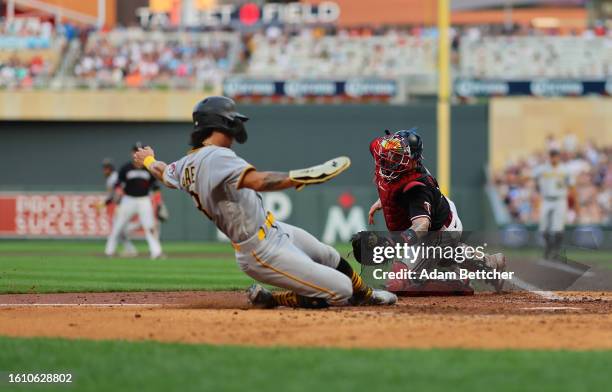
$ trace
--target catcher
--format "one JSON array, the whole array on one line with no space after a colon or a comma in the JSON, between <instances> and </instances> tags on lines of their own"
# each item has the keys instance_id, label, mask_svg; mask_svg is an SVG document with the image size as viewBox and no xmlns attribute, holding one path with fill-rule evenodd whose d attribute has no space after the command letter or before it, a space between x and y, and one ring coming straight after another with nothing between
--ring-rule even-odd
<instances>
[{"instance_id":1,"label":"catcher","mask_svg":"<svg viewBox=\"0 0 612 392\"><path fill-rule=\"evenodd\" d=\"M225 97L209 97L198 103L193 111L194 130L191 135L192 152L170 165L156 159L150 146L134 152L134 162L139 168L143 166L168 187L184 190L191 195L197 208L217 226L232 242L240 269L257 281L289 290L284 292L271 292L257 283L247 290L249 300L255 308L272 308L278 306L313 308L347 305L389 305L397 302L397 296L386 291L371 289L334 248L322 243L302 229L276 220L272 214L264 209L260 192L277 191L294 187L300 189L309 184L323 183L350 167L350 160L345 157L336 158L320 165L287 173L259 171L235 154L231 147L234 141L245 144L247 137L245 123L249 118L237 112L234 101Z\"/></svg>"},{"instance_id":2,"label":"catcher","mask_svg":"<svg viewBox=\"0 0 612 392\"><path fill-rule=\"evenodd\" d=\"M378 210L383 210L386 226L390 232L399 233L400 241L412 246L418 244L458 247L466 247L460 240L462 229L462 224L453 202L441 193L436 180L425 167L422 162L423 142L414 128L409 130L402 130L392 134L387 130L385 136L377 138L370 143L370 149L375 165L375 180L380 198L371 206L369 213L369 223L374 224L374 216ZM472 294L473 292L468 280L436 280L404 279L388 281L386 286L390 291L414 295L423 294ZM505 270L505 258L503 254L486 255L480 258L474 257L464 260L461 267L470 270L501 271ZM413 261L410 266L400 260L394 260L392 266L393 272L408 268L418 272L426 268L449 267L449 260L421 258ZM361 232L352 239L355 256L360 258L364 238L370 243L394 243L392 238L372 238L373 233ZM500 291L503 284L502 280L490 280L496 291ZM458 265L451 261L451 269L457 269Z\"/></svg>"}]
</instances>

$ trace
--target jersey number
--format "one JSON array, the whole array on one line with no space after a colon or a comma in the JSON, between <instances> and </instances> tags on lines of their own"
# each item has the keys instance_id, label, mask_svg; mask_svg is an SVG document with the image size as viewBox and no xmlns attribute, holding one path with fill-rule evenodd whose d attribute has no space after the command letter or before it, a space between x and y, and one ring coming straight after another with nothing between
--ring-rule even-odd
<instances>
[{"instance_id":1,"label":"jersey number","mask_svg":"<svg viewBox=\"0 0 612 392\"><path fill-rule=\"evenodd\" d=\"M193 191L189 191L190 196L191 195L198 210L202 211L207 217L208 219L212 220L212 218L210 214L206 211L204 207L203 207L198 194L197 193Z\"/></svg>"}]
</instances>

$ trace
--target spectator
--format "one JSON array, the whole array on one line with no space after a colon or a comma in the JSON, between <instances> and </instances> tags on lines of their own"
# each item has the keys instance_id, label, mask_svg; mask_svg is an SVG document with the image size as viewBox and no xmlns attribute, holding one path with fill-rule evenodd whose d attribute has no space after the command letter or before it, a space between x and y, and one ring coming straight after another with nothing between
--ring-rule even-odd
<instances>
[{"instance_id":1,"label":"spectator","mask_svg":"<svg viewBox=\"0 0 612 392\"><path fill-rule=\"evenodd\" d=\"M75 76L82 81L95 87L147 87L168 85L177 88L203 88L207 86L218 86L232 69L231 51L236 46L235 34L220 35L215 33L190 35L178 33L148 33L138 31L115 32L107 34L95 34L89 38L84 54L77 63L74 70Z\"/></svg>"}]
</instances>

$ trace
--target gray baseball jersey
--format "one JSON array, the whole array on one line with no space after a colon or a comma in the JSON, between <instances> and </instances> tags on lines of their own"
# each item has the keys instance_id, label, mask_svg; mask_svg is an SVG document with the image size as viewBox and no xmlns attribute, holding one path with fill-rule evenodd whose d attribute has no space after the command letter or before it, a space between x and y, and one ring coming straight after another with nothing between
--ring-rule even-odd
<instances>
[{"instance_id":1,"label":"gray baseball jersey","mask_svg":"<svg viewBox=\"0 0 612 392\"><path fill-rule=\"evenodd\" d=\"M265 222L266 214L260 194L253 190L239 187L245 174L254 167L238 156L231 149L215 146L205 146L191 153L179 160L167 166L163 176L164 182L176 188L184 190L191 195L198 209L205 213L232 242L239 243L253 236Z\"/></svg>"},{"instance_id":2,"label":"gray baseball jersey","mask_svg":"<svg viewBox=\"0 0 612 392\"><path fill-rule=\"evenodd\" d=\"M573 185L573 179L568 169L563 163L553 167L549 162L536 168L533 173L533 176L537 179L540 192L544 198L563 198L567 197L568 186Z\"/></svg>"},{"instance_id":3,"label":"gray baseball jersey","mask_svg":"<svg viewBox=\"0 0 612 392\"><path fill-rule=\"evenodd\" d=\"M246 172L254 168L230 149L216 146L205 146L168 165L162 178L166 184L186 191L193 197L197 207L213 220L217 227L233 241L236 252L236 259L241 270L254 279L264 283L291 290L306 297L323 298L333 305L346 305L352 294L352 284L350 279L336 269L340 260L340 254L332 247L322 243L304 230L275 220L272 215L267 216L260 193L247 188L239 188Z\"/></svg>"}]
</instances>

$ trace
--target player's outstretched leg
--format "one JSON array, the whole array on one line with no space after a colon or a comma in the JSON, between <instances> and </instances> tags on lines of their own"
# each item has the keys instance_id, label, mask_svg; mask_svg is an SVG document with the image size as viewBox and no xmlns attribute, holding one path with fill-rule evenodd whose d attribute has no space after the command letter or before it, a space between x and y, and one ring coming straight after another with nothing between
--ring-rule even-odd
<instances>
[{"instance_id":1,"label":"player's outstretched leg","mask_svg":"<svg viewBox=\"0 0 612 392\"><path fill-rule=\"evenodd\" d=\"M391 305L397 303L397 295L383 290L374 290L367 285L359 275L344 258L342 258L336 249L328 245L321 242L309 233L301 228L283 222L279 222L282 228L289 236L292 243L310 257L315 262L332 268L342 273L350 279L353 291L349 304L354 306L361 305Z\"/></svg>"},{"instance_id":2,"label":"player's outstretched leg","mask_svg":"<svg viewBox=\"0 0 612 392\"><path fill-rule=\"evenodd\" d=\"M317 298L303 296L291 291L281 291L273 292L258 284L254 284L247 289L247 295L249 302L254 308L265 309L269 309L281 306L298 308L319 309L329 307L329 303L327 301ZM352 305L391 305L397 302L397 295L383 290L372 290L372 293L367 300L362 300L358 303L348 303Z\"/></svg>"},{"instance_id":3,"label":"player's outstretched leg","mask_svg":"<svg viewBox=\"0 0 612 392\"><path fill-rule=\"evenodd\" d=\"M342 306L351 305L354 292L355 281L360 289L368 294L368 304L375 304L394 303L395 299L377 293L373 295L372 291L363 284L358 276L353 279L352 268L345 262L350 270L338 271L338 262L334 268L326 264L318 263L293 243L287 233L279 229L271 229L264 240L256 243L254 248L247 243L238 244L237 259L242 270L251 277L260 282L289 290L288 292L270 292L259 286L253 286L248 291L248 296L252 303L258 307L267 307L284 306L306 308L319 308L329 306ZM351 277L346 275L350 271Z\"/></svg>"},{"instance_id":4,"label":"player's outstretched leg","mask_svg":"<svg viewBox=\"0 0 612 392\"><path fill-rule=\"evenodd\" d=\"M355 306L364 305L394 305L397 301L397 296L389 291L373 289L366 284L361 277L350 265L344 258L340 257L340 261L336 269L350 278L353 289L353 295L349 301L350 304Z\"/></svg>"}]
</instances>

